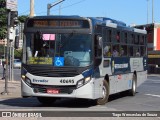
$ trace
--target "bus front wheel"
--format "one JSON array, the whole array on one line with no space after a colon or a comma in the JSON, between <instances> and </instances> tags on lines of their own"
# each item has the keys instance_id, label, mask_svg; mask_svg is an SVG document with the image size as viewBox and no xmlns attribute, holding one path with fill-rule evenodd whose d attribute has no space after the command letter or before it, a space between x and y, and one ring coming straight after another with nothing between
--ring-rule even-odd
<instances>
[{"instance_id":1,"label":"bus front wheel","mask_svg":"<svg viewBox=\"0 0 160 120\"><path fill-rule=\"evenodd\" d=\"M109 94L109 85L107 81L105 79L103 82L103 86L102 90L103 94L102 92L103 96L103 97L96 100L97 105L103 105L108 102Z\"/></svg>"},{"instance_id":2,"label":"bus front wheel","mask_svg":"<svg viewBox=\"0 0 160 120\"><path fill-rule=\"evenodd\" d=\"M49 105L56 101L56 98L48 97L37 97L38 101L42 104L45 105Z\"/></svg>"}]
</instances>

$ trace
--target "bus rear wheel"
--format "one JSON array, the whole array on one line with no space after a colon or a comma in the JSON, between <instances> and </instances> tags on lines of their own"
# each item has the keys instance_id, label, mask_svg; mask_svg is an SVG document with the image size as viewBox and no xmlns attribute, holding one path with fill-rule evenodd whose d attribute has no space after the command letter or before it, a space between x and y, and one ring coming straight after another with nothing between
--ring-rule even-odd
<instances>
[{"instance_id":1,"label":"bus rear wheel","mask_svg":"<svg viewBox=\"0 0 160 120\"><path fill-rule=\"evenodd\" d=\"M47 97L37 97L38 100L41 104L46 105L50 105L57 100L55 99L57 98Z\"/></svg>"},{"instance_id":2,"label":"bus rear wheel","mask_svg":"<svg viewBox=\"0 0 160 120\"><path fill-rule=\"evenodd\" d=\"M109 94L109 86L107 81L105 79L103 82L103 86L102 90L103 94L102 92L103 96L103 97L96 100L96 104L99 105L103 105L108 102Z\"/></svg>"},{"instance_id":3,"label":"bus rear wheel","mask_svg":"<svg viewBox=\"0 0 160 120\"><path fill-rule=\"evenodd\" d=\"M137 82L137 78L135 74L133 74L132 83L132 87L129 91L129 95L131 96L135 96L136 92Z\"/></svg>"}]
</instances>

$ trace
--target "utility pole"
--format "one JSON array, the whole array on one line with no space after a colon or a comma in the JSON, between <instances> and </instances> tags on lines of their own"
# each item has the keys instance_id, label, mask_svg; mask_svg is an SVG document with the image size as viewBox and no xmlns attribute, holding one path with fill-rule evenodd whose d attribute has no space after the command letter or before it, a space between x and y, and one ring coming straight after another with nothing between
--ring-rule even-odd
<instances>
[{"instance_id":1,"label":"utility pole","mask_svg":"<svg viewBox=\"0 0 160 120\"><path fill-rule=\"evenodd\" d=\"M50 14L50 9L54 6L55 6L60 3L66 0L59 0L57 1L52 4L47 4L47 16L51 15Z\"/></svg>"},{"instance_id":2,"label":"utility pole","mask_svg":"<svg viewBox=\"0 0 160 120\"><path fill-rule=\"evenodd\" d=\"M149 0L147 0L147 24L149 24Z\"/></svg>"},{"instance_id":3,"label":"utility pole","mask_svg":"<svg viewBox=\"0 0 160 120\"><path fill-rule=\"evenodd\" d=\"M30 0L30 17L34 16L34 0Z\"/></svg>"},{"instance_id":4,"label":"utility pole","mask_svg":"<svg viewBox=\"0 0 160 120\"><path fill-rule=\"evenodd\" d=\"M4 95L8 95L9 94L8 87L9 71L8 72L9 67L9 63L8 65L9 61L9 40L10 26L11 22L10 24L11 12L9 9L7 12L8 23L7 21L7 47L6 60L6 68L4 72L5 72L5 77L4 75L5 79L5 88L3 92L0 94Z\"/></svg>"},{"instance_id":5,"label":"utility pole","mask_svg":"<svg viewBox=\"0 0 160 120\"><path fill-rule=\"evenodd\" d=\"M152 0L152 23L154 23L154 0Z\"/></svg>"}]
</instances>

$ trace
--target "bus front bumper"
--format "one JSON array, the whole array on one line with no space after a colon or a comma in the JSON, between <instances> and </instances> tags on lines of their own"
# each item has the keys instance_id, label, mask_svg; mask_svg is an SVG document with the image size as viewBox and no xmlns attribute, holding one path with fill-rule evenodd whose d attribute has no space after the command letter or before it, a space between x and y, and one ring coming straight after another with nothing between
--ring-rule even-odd
<instances>
[{"instance_id":1,"label":"bus front bumper","mask_svg":"<svg viewBox=\"0 0 160 120\"><path fill-rule=\"evenodd\" d=\"M92 80L86 84L78 88L73 89L71 93L49 93L42 91L44 92L39 92L35 91L35 89L29 86L22 80L21 81L21 93L22 97L40 97L38 96L45 97L49 97L64 98L79 98L92 99L96 99L97 95L95 95L94 84L93 80Z\"/></svg>"}]
</instances>

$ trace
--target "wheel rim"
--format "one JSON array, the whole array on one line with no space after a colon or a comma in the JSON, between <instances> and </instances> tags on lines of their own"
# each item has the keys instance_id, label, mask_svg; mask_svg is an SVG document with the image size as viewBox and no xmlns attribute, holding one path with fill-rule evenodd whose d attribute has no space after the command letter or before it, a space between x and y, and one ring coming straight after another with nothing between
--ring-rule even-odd
<instances>
[{"instance_id":1,"label":"wheel rim","mask_svg":"<svg viewBox=\"0 0 160 120\"><path fill-rule=\"evenodd\" d=\"M106 96L106 92L107 92L105 87L104 85L102 91L103 96L103 100Z\"/></svg>"},{"instance_id":2,"label":"wheel rim","mask_svg":"<svg viewBox=\"0 0 160 120\"><path fill-rule=\"evenodd\" d=\"M133 80L133 92L137 91L136 90L135 77L134 75Z\"/></svg>"}]
</instances>

